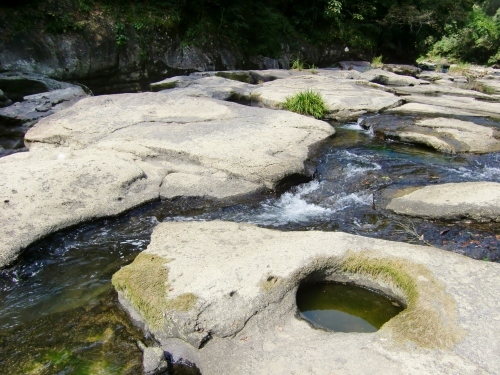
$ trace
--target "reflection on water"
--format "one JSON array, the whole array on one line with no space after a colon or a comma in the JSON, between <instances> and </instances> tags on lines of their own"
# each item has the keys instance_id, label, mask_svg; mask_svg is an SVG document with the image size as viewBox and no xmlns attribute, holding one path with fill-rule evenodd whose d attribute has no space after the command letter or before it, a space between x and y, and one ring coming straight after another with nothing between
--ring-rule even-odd
<instances>
[{"instance_id":1,"label":"reflection on water","mask_svg":"<svg viewBox=\"0 0 500 375\"><path fill-rule=\"evenodd\" d=\"M338 283L324 283L313 283L301 285L298 290L296 298L300 316L310 322L315 326L336 332L376 332L384 324L404 309L398 301L391 300L384 296L367 289L354 285Z\"/></svg>"}]
</instances>

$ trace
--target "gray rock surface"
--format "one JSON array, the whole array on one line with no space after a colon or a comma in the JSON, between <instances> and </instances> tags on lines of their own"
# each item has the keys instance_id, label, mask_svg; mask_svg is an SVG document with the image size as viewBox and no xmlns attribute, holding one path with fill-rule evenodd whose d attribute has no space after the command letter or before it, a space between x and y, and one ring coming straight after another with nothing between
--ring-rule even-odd
<instances>
[{"instance_id":1,"label":"gray rock surface","mask_svg":"<svg viewBox=\"0 0 500 375\"><path fill-rule=\"evenodd\" d=\"M409 76L400 75L381 69L372 69L362 72L360 78L372 82L384 85L395 86L417 86L422 84L425 85L429 84L429 82L424 80L419 79Z\"/></svg>"},{"instance_id":2,"label":"gray rock surface","mask_svg":"<svg viewBox=\"0 0 500 375\"><path fill-rule=\"evenodd\" d=\"M500 364L498 355L500 330L497 311L500 307L500 264L474 260L437 249L355 236L337 232L283 232L259 228L252 225L216 221L212 222L162 223L155 228L150 246L134 262L114 275L113 282L132 313L140 315L166 351L190 353L203 374L368 374L495 374ZM305 280L327 280L348 281L378 289L406 301L408 308L384 325L378 332L369 334L328 332L313 328L298 316L295 298L297 287Z\"/></svg>"},{"instance_id":3,"label":"gray rock surface","mask_svg":"<svg viewBox=\"0 0 500 375\"><path fill-rule=\"evenodd\" d=\"M399 95L404 95L405 97L409 95L418 95L416 96L427 95L433 97L449 95L455 97L467 97L488 100L493 101L497 100L490 95L476 91L464 89L454 86L439 84L427 84L429 85L424 85L401 87L395 87L393 91Z\"/></svg>"},{"instance_id":4,"label":"gray rock surface","mask_svg":"<svg viewBox=\"0 0 500 375\"><path fill-rule=\"evenodd\" d=\"M422 72L421 68L412 65L398 64L384 64L381 69L397 74L407 76L412 76L418 79L418 75Z\"/></svg>"},{"instance_id":5,"label":"gray rock surface","mask_svg":"<svg viewBox=\"0 0 500 375\"><path fill-rule=\"evenodd\" d=\"M471 112L479 116L488 117L495 119L500 119L500 102L494 101L485 101L463 96L436 96L413 95L404 98L407 102L428 105L438 106L445 109L456 110L463 110L467 112Z\"/></svg>"},{"instance_id":6,"label":"gray rock surface","mask_svg":"<svg viewBox=\"0 0 500 375\"><path fill-rule=\"evenodd\" d=\"M460 108L428 104L419 103L415 102L411 102L402 105L398 107L391 108L384 111L385 113L396 114L412 114L430 116L459 116L482 117L486 115L485 113L477 112L475 110L468 107L462 107L463 109Z\"/></svg>"},{"instance_id":7,"label":"gray rock surface","mask_svg":"<svg viewBox=\"0 0 500 375\"><path fill-rule=\"evenodd\" d=\"M364 127L373 129L375 135L385 139L398 140L404 142L423 145L433 148L441 152L454 154L459 153L483 153L496 152L500 151L500 132L497 128L478 125L473 122L441 117L422 119L405 119L397 117L395 118L383 115L366 119L364 123Z\"/></svg>"},{"instance_id":8,"label":"gray rock surface","mask_svg":"<svg viewBox=\"0 0 500 375\"><path fill-rule=\"evenodd\" d=\"M452 183L413 188L393 192L394 195L386 206L386 208L395 212L406 215L436 219L459 219L466 218L478 221L500 221L500 183L492 182L466 182L462 183Z\"/></svg>"},{"instance_id":9,"label":"gray rock surface","mask_svg":"<svg viewBox=\"0 0 500 375\"><path fill-rule=\"evenodd\" d=\"M222 199L232 198L264 189L273 189L278 182L289 174L306 174L304 163L311 147L334 133L333 127L326 123L289 112L255 108L209 99L183 96L180 89L177 93L151 93L90 97L37 123L26 135L26 142L30 149L29 153L13 155L0 159L0 223L0 267L14 260L21 250L33 242L55 231L91 219L118 214L151 200L190 195Z\"/></svg>"},{"instance_id":10,"label":"gray rock surface","mask_svg":"<svg viewBox=\"0 0 500 375\"><path fill-rule=\"evenodd\" d=\"M222 100L239 99L245 99L250 100L251 93L255 86L249 84L226 78L215 76L201 78L196 76L184 76L182 77L175 77L151 84L152 91L167 90L177 88L182 88L182 95L187 95L197 97L205 97Z\"/></svg>"},{"instance_id":11,"label":"gray rock surface","mask_svg":"<svg viewBox=\"0 0 500 375\"><path fill-rule=\"evenodd\" d=\"M81 87L72 85L66 88L53 90L53 91L30 95L24 97L22 102L18 102L5 108L0 109L0 121L2 125L17 126L23 125L30 127L41 119L61 110L69 107L81 99L89 96Z\"/></svg>"},{"instance_id":12,"label":"gray rock surface","mask_svg":"<svg viewBox=\"0 0 500 375\"><path fill-rule=\"evenodd\" d=\"M252 98L268 108L281 108L287 97L291 96L301 91L308 90L313 90L319 92L323 97L326 103L328 111L330 112L328 116L339 121L356 119L362 114L368 112L376 112L397 106L401 103L400 99L396 96L379 88L374 84L370 84L366 81L357 81L346 79L338 79L320 75L311 75L309 76L298 76L267 82L252 92Z\"/></svg>"}]
</instances>

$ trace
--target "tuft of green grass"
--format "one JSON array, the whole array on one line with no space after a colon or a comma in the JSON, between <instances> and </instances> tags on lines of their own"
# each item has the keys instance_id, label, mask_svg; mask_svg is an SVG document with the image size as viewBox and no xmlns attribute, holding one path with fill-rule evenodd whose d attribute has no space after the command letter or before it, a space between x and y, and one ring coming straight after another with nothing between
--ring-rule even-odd
<instances>
[{"instance_id":1,"label":"tuft of green grass","mask_svg":"<svg viewBox=\"0 0 500 375\"><path fill-rule=\"evenodd\" d=\"M325 102L323 98L320 93L312 90L306 90L298 93L292 96L286 98L284 105L283 103L284 108L290 111L305 115L309 115L319 119L323 118L327 111L327 107Z\"/></svg>"},{"instance_id":2,"label":"tuft of green grass","mask_svg":"<svg viewBox=\"0 0 500 375\"><path fill-rule=\"evenodd\" d=\"M383 61L383 56L381 55L379 56L373 57L372 61L371 62L371 67L376 68L380 68L384 65L382 59Z\"/></svg>"},{"instance_id":3,"label":"tuft of green grass","mask_svg":"<svg viewBox=\"0 0 500 375\"><path fill-rule=\"evenodd\" d=\"M291 69L293 70L297 70L302 71L304 68L304 61L299 58L297 58L297 59L293 61Z\"/></svg>"}]
</instances>

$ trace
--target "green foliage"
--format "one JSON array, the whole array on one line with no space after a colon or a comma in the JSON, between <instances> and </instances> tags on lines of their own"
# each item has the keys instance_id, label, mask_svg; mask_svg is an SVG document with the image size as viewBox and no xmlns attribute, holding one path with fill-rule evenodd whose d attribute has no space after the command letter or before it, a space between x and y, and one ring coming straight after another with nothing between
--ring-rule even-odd
<instances>
[{"instance_id":1,"label":"green foliage","mask_svg":"<svg viewBox=\"0 0 500 375\"><path fill-rule=\"evenodd\" d=\"M443 37L432 45L427 55L428 58L435 59L444 56L452 62L457 62L464 61L478 63L482 64L487 63L491 64L500 62L500 10L496 15L492 16L487 15L483 9L476 5L472 9L465 24L461 27L455 22L449 24L445 29L446 33Z\"/></svg>"},{"instance_id":2,"label":"green foliage","mask_svg":"<svg viewBox=\"0 0 500 375\"><path fill-rule=\"evenodd\" d=\"M319 119L323 118L327 111L327 107L325 102L320 93L310 90L306 90L298 93L290 97L287 97L285 102L283 106L286 109L300 114L309 115Z\"/></svg>"},{"instance_id":3,"label":"green foliage","mask_svg":"<svg viewBox=\"0 0 500 375\"><path fill-rule=\"evenodd\" d=\"M128 39L128 38L125 34L125 25L120 22L115 25L115 37L116 43L119 47L123 47L125 46Z\"/></svg>"}]
</instances>

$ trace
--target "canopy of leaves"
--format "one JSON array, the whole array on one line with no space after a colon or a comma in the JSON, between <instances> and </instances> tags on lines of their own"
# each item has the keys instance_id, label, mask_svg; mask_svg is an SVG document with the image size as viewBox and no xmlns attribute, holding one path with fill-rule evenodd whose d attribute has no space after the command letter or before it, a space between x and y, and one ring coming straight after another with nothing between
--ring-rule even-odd
<instances>
[{"instance_id":1,"label":"canopy of leaves","mask_svg":"<svg viewBox=\"0 0 500 375\"><path fill-rule=\"evenodd\" d=\"M410 61L432 48L433 53L451 54L462 60L487 61L498 50L498 19L497 12L500 0L480 0L474 8L474 0L288 0L67 0L4 0L0 5L0 28L6 38L10 33L29 28L46 29L50 32L78 32L84 23L93 17L108 17L125 29L132 27L143 33L162 32L179 36L184 46L210 46L214 38L240 47L248 56L260 54L270 57L279 57L286 49L293 50L305 42L325 48L349 49L353 59L360 56L367 58L382 55L393 61ZM116 39L125 44L125 38Z\"/></svg>"}]
</instances>

